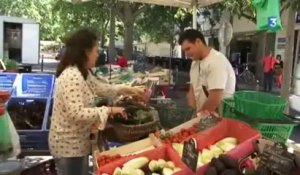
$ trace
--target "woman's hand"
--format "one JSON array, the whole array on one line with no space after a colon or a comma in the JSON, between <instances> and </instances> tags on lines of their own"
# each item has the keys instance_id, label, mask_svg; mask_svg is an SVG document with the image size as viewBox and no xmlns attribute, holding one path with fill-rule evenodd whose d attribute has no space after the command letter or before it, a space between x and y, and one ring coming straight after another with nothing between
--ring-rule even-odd
<instances>
[{"instance_id":1,"label":"woman's hand","mask_svg":"<svg viewBox=\"0 0 300 175\"><path fill-rule=\"evenodd\" d=\"M111 116L116 116L114 115L119 114L125 119L127 119L127 115L124 108L120 107L111 107L109 113Z\"/></svg>"},{"instance_id":2,"label":"woman's hand","mask_svg":"<svg viewBox=\"0 0 300 175\"><path fill-rule=\"evenodd\" d=\"M126 87L122 88L119 92L120 95L130 96L134 99L138 101L147 102L149 99L150 94L152 93L143 86L138 86L140 87Z\"/></svg>"}]
</instances>

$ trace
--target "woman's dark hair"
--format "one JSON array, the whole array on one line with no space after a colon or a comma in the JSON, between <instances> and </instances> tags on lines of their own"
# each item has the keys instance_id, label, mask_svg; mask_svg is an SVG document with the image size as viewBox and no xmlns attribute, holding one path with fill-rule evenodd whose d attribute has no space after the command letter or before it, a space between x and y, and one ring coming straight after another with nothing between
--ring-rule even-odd
<instances>
[{"instance_id":1,"label":"woman's dark hair","mask_svg":"<svg viewBox=\"0 0 300 175\"><path fill-rule=\"evenodd\" d=\"M59 77L64 70L69 66L77 66L79 70L84 78L85 79L87 79L88 74L87 61L87 51L90 51L96 44L98 39L96 34L93 32L87 29L81 29L72 34L70 37L66 39L65 44L66 49L64 54L61 59L60 63L58 65L56 73L56 77Z\"/></svg>"},{"instance_id":2,"label":"woman's dark hair","mask_svg":"<svg viewBox=\"0 0 300 175\"><path fill-rule=\"evenodd\" d=\"M282 57L279 53L276 57L276 58L281 60L282 58Z\"/></svg>"}]
</instances>

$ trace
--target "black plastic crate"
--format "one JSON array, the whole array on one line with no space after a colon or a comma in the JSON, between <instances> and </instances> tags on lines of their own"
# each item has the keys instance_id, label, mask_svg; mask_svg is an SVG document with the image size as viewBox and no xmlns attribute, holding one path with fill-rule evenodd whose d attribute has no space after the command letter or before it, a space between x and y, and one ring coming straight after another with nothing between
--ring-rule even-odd
<instances>
[{"instance_id":1,"label":"black plastic crate","mask_svg":"<svg viewBox=\"0 0 300 175\"><path fill-rule=\"evenodd\" d=\"M20 139L22 149L26 149L30 148L37 149L47 149L44 145L48 145L48 132L44 128L49 111L49 100L46 98L23 98L15 97L10 99L8 103L8 112L18 132Z\"/></svg>"},{"instance_id":2,"label":"black plastic crate","mask_svg":"<svg viewBox=\"0 0 300 175\"><path fill-rule=\"evenodd\" d=\"M45 162L41 163L30 168L26 169L22 171L21 175L57 175L55 165L55 163L53 159L49 160Z\"/></svg>"}]
</instances>

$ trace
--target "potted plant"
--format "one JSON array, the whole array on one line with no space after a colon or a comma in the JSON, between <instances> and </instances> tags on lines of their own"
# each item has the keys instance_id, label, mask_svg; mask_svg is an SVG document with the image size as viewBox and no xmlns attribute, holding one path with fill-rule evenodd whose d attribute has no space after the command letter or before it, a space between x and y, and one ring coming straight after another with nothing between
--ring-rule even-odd
<instances>
[{"instance_id":1,"label":"potted plant","mask_svg":"<svg viewBox=\"0 0 300 175\"><path fill-rule=\"evenodd\" d=\"M15 60L11 59L4 59L3 61L5 65L6 69L6 72L18 72L17 69L18 64L17 63Z\"/></svg>"}]
</instances>

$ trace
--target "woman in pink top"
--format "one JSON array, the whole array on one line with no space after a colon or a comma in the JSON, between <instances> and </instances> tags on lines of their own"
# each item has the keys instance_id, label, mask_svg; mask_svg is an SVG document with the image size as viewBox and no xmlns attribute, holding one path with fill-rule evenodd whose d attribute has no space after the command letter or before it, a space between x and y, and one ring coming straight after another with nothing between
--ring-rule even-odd
<instances>
[{"instance_id":1,"label":"woman in pink top","mask_svg":"<svg viewBox=\"0 0 300 175\"><path fill-rule=\"evenodd\" d=\"M264 69L264 91L269 92L273 91L272 90L273 84L273 80L274 68L276 61L275 56L274 58L273 54L271 54L269 55L264 57L263 61Z\"/></svg>"}]
</instances>

